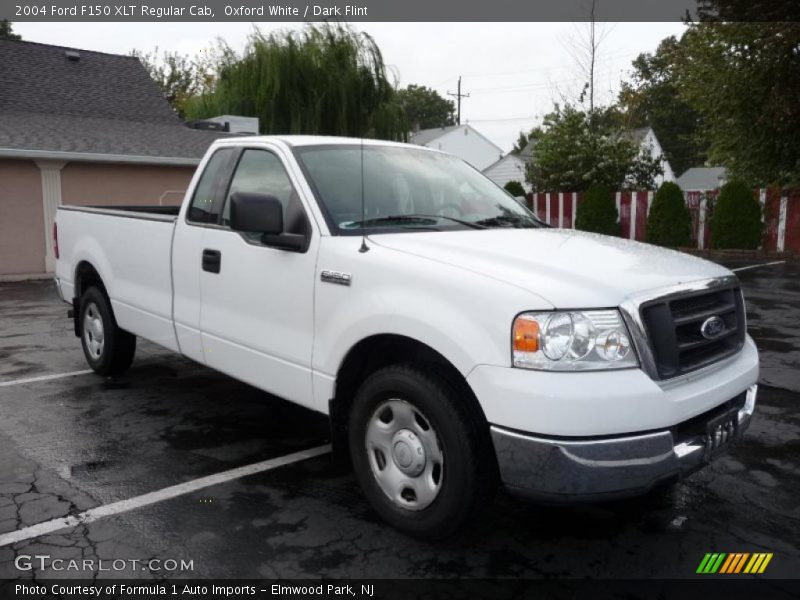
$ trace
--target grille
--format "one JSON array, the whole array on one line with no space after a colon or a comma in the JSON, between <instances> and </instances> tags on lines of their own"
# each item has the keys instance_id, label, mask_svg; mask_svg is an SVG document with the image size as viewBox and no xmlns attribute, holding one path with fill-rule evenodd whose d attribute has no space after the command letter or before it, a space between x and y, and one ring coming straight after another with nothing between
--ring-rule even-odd
<instances>
[{"instance_id":1,"label":"grille","mask_svg":"<svg viewBox=\"0 0 800 600\"><path fill-rule=\"evenodd\" d=\"M736 285L712 290L679 295L643 304L640 309L659 377L666 380L704 367L734 354L742 348L745 335L745 323L744 306L740 288ZM709 338L702 334L703 324L714 317L719 317L724 324L719 334Z\"/></svg>"}]
</instances>

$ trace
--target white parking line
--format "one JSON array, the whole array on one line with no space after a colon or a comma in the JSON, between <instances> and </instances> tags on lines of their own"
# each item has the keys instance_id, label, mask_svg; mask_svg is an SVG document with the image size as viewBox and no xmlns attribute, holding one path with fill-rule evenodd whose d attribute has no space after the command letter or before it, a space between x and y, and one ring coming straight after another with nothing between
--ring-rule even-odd
<instances>
[{"instance_id":1,"label":"white parking line","mask_svg":"<svg viewBox=\"0 0 800 600\"><path fill-rule=\"evenodd\" d=\"M73 516L50 520L15 531L0 535L0 547L52 533L59 530L93 522L102 518L122 513L187 494L208 487L312 458L326 454L332 450L330 444L320 446L226 471L169 487L132 498L93 508Z\"/></svg>"},{"instance_id":2,"label":"white parking line","mask_svg":"<svg viewBox=\"0 0 800 600\"><path fill-rule=\"evenodd\" d=\"M776 261L765 263L736 268L731 270L734 272L742 271L752 269L769 266L786 263L785 259L780 261Z\"/></svg>"},{"instance_id":3,"label":"white parking line","mask_svg":"<svg viewBox=\"0 0 800 600\"><path fill-rule=\"evenodd\" d=\"M4 382L0 382L0 387L6 387L36 382L53 380L58 379L80 375L92 373L91 369L83 370L65 373L46 375L9 381Z\"/></svg>"}]
</instances>

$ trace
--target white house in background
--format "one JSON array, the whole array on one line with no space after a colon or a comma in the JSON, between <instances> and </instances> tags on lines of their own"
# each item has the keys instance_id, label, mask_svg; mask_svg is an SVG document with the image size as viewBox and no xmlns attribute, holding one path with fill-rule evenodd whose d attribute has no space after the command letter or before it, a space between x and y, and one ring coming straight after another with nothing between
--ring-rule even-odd
<instances>
[{"instance_id":1,"label":"white house in background","mask_svg":"<svg viewBox=\"0 0 800 600\"><path fill-rule=\"evenodd\" d=\"M521 183L526 192L532 191L532 186L526 180L526 167L531 161L535 144L535 140L530 140L522 150L517 154L509 153L482 171L484 174L500 186L503 187L510 181L517 181Z\"/></svg>"},{"instance_id":2,"label":"white house in background","mask_svg":"<svg viewBox=\"0 0 800 600\"><path fill-rule=\"evenodd\" d=\"M464 160L477 169L482 171L500 159L503 155L503 150L468 124L453 126L422 130L411 135L410 143L450 153Z\"/></svg>"},{"instance_id":3,"label":"white house in background","mask_svg":"<svg viewBox=\"0 0 800 600\"><path fill-rule=\"evenodd\" d=\"M727 176L726 171L724 167L695 167L687 170L675 181L684 192L693 191L701 191L714 190L719 188L725 183Z\"/></svg>"},{"instance_id":4,"label":"white house in background","mask_svg":"<svg viewBox=\"0 0 800 600\"><path fill-rule=\"evenodd\" d=\"M483 170L484 175L503 188L509 181L517 181L522 184L526 191L531 191L530 185L526 182L525 177L526 164L523 159L517 155L509 153Z\"/></svg>"},{"instance_id":5,"label":"white house in background","mask_svg":"<svg viewBox=\"0 0 800 600\"><path fill-rule=\"evenodd\" d=\"M663 171L663 175L656 177L655 182L658 187L665 181L670 181L675 182L676 176L669 163L664 156L663 150L652 128L648 126L632 130L631 133L632 138L636 141L640 149L649 153L652 158L661 157L661 164Z\"/></svg>"}]
</instances>

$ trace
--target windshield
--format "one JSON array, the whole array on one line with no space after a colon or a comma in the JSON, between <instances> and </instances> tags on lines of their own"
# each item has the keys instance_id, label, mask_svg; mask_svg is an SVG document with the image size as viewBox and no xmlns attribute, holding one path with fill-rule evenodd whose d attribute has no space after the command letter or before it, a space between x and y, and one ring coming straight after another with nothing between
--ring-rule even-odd
<instances>
[{"instance_id":1,"label":"windshield","mask_svg":"<svg viewBox=\"0 0 800 600\"><path fill-rule=\"evenodd\" d=\"M461 160L450 155L404 147L367 145L363 147L356 145L325 145L295 148L295 153L335 232L343 234L353 233L407 230L458 230L508 227L517 228L531 228L544 226L530 211L490 180ZM363 163L364 209L362 214L362 159Z\"/></svg>"}]
</instances>

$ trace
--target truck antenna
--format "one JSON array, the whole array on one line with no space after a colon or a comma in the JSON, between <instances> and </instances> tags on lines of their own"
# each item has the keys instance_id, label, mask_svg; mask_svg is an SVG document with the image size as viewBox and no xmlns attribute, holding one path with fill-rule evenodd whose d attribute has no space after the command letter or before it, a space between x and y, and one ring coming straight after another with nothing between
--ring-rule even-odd
<instances>
[{"instance_id":1,"label":"truck antenna","mask_svg":"<svg viewBox=\"0 0 800 600\"><path fill-rule=\"evenodd\" d=\"M360 253L365 253L370 249L366 244L365 222L366 218L365 201L365 186L364 163L364 144L363 131L362 133L360 143L360 165L361 187L361 221L362 241L359 250Z\"/></svg>"}]
</instances>

